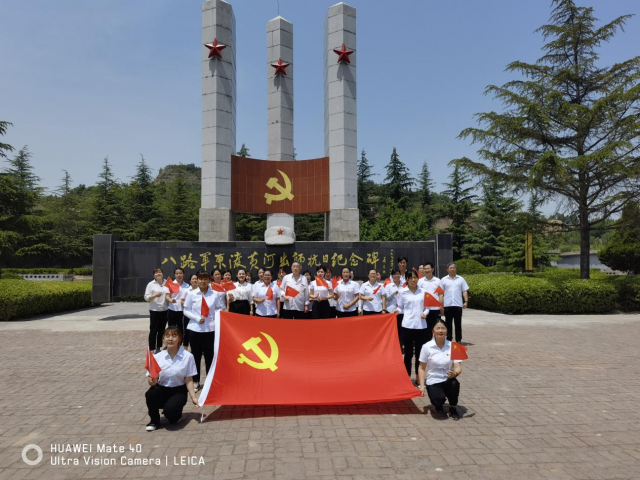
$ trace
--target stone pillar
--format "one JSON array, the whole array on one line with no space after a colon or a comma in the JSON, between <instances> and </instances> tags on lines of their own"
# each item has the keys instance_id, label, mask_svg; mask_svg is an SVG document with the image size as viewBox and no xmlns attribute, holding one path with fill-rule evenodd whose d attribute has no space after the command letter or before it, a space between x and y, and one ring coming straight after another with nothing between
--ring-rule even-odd
<instances>
[{"instance_id":1,"label":"stone pillar","mask_svg":"<svg viewBox=\"0 0 640 480\"><path fill-rule=\"evenodd\" d=\"M324 27L324 83L325 105L325 154L330 160L330 212L326 215L325 226L325 241L359 241L359 215L357 199L357 140L356 75L357 58L356 45L356 9L344 3L338 3L328 9ZM338 63L338 56L333 49L341 49L343 44L349 50L354 51L348 56L349 62Z\"/></svg>"},{"instance_id":2,"label":"stone pillar","mask_svg":"<svg viewBox=\"0 0 640 480\"><path fill-rule=\"evenodd\" d=\"M279 16L267 22L267 83L268 105L268 160L294 160L293 127L293 86L294 76L293 53L293 25L285 19ZM294 215L288 214L267 214L267 229L265 233L265 241L269 244L290 244L295 241L294 226ZM276 75L276 69L271 65L278 63L281 58L283 63L290 64L285 68L286 75ZM278 231L285 232L279 235Z\"/></svg>"},{"instance_id":3,"label":"stone pillar","mask_svg":"<svg viewBox=\"0 0 640 480\"><path fill-rule=\"evenodd\" d=\"M231 155L236 153L236 76L235 19L232 6L223 0L212 0L202 3L202 163L201 188L202 194L199 218L199 241L230 241L235 239L235 216L231 209ZM220 52L221 56L208 57L210 50L203 45L213 43L214 41L225 46Z\"/></svg>"}]
</instances>

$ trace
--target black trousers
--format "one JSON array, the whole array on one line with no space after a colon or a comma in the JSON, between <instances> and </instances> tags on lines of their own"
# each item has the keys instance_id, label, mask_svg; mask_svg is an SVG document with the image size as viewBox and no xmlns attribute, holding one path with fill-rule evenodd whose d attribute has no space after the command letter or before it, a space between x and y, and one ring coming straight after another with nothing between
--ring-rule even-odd
<instances>
[{"instance_id":1,"label":"black trousers","mask_svg":"<svg viewBox=\"0 0 640 480\"><path fill-rule=\"evenodd\" d=\"M426 386L428 396L432 405L434 405L436 411L441 411L446 400L448 400L451 407L456 406L457 407L460 389L460 382L455 378L448 378L446 381L431 385Z\"/></svg>"},{"instance_id":2,"label":"black trousers","mask_svg":"<svg viewBox=\"0 0 640 480\"><path fill-rule=\"evenodd\" d=\"M428 329L412 329L401 327L402 333L402 341L404 348L404 360L406 371L411 378L411 367L412 359L415 354L415 369L416 377L417 379L419 364L419 356L423 345L426 343L428 334Z\"/></svg>"},{"instance_id":3,"label":"black trousers","mask_svg":"<svg viewBox=\"0 0 640 480\"><path fill-rule=\"evenodd\" d=\"M183 410L188 398L188 391L185 384L175 387L167 387L157 384L148 389L145 395L150 421L157 426L160 422L160 417L159 410L163 408L163 414L171 424L175 423L181 418Z\"/></svg>"},{"instance_id":4,"label":"black trousers","mask_svg":"<svg viewBox=\"0 0 640 480\"><path fill-rule=\"evenodd\" d=\"M455 323L455 341L459 343L462 341L462 328L461 324L462 320L462 313L463 307L458 307L451 306L449 307L444 307L445 321L447 328L447 339L451 341L453 336L453 326Z\"/></svg>"},{"instance_id":5,"label":"black trousers","mask_svg":"<svg viewBox=\"0 0 640 480\"><path fill-rule=\"evenodd\" d=\"M150 311L150 331L148 340L149 344L149 349L152 351L157 348L161 348L163 343L163 336L167 321L167 311Z\"/></svg>"},{"instance_id":6,"label":"black trousers","mask_svg":"<svg viewBox=\"0 0 640 480\"><path fill-rule=\"evenodd\" d=\"M260 315L256 314L255 316L262 318L277 318L277 315L273 314L275 315Z\"/></svg>"},{"instance_id":7,"label":"black trousers","mask_svg":"<svg viewBox=\"0 0 640 480\"><path fill-rule=\"evenodd\" d=\"M307 315L304 311L292 310L287 310L283 308L282 310L281 308L281 318L286 319L307 319Z\"/></svg>"},{"instance_id":8,"label":"black trousers","mask_svg":"<svg viewBox=\"0 0 640 480\"><path fill-rule=\"evenodd\" d=\"M314 300L312 310L312 319L324 319L331 318L331 307L328 301L320 301Z\"/></svg>"},{"instance_id":9,"label":"black trousers","mask_svg":"<svg viewBox=\"0 0 640 480\"><path fill-rule=\"evenodd\" d=\"M433 336L433 329L436 323L441 317L439 310L429 310L426 320L427 322L427 327L428 333L427 342L432 340Z\"/></svg>"},{"instance_id":10,"label":"black trousers","mask_svg":"<svg viewBox=\"0 0 640 480\"><path fill-rule=\"evenodd\" d=\"M397 314L397 325L399 343L402 350L403 347L402 336L402 322L404 315L405 314Z\"/></svg>"},{"instance_id":11,"label":"black trousers","mask_svg":"<svg viewBox=\"0 0 640 480\"><path fill-rule=\"evenodd\" d=\"M237 300L233 302L230 302L229 308L229 312L246 315L250 315L250 304L248 300Z\"/></svg>"},{"instance_id":12,"label":"black trousers","mask_svg":"<svg viewBox=\"0 0 640 480\"><path fill-rule=\"evenodd\" d=\"M329 318L336 318L336 307L334 306L330 306L330 314Z\"/></svg>"},{"instance_id":13,"label":"black trousers","mask_svg":"<svg viewBox=\"0 0 640 480\"><path fill-rule=\"evenodd\" d=\"M357 309L351 312L346 312L336 311L337 318L341 318L352 317L358 316L358 312Z\"/></svg>"},{"instance_id":14,"label":"black trousers","mask_svg":"<svg viewBox=\"0 0 640 480\"><path fill-rule=\"evenodd\" d=\"M206 370L205 375L209 373L214 355L215 332L199 332L191 331L190 333L191 353L193 354L196 365L197 373L193 380L196 383L200 383L200 376L202 355L204 357Z\"/></svg>"},{"instance_id":15,"label":"black trousers","mask_svg":"<svg viewBox=\"0 0 640 480\"><path fill-rule=\"evenodd\" d=\"M380 312L376 312L363 310L363 315L378 315L382 313L380 310Z\"/></svg>"}]
</instances>

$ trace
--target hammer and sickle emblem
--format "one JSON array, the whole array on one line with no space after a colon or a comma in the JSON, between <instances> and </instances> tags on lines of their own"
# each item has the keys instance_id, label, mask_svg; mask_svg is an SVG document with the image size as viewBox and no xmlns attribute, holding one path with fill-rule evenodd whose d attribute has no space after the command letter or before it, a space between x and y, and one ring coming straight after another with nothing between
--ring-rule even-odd
<instances>
[{"instance_id":1,"label":"hammer and sickle emblem","mask_svg":"<svg viewBox=\"0 0 640 480\"><path fill-rule=\"evenodd\" d=\"M271 355L269 358L258 345L262 339L258 337L252 337L241 345L248 351L252 350L261 361L262 362L255 362L248 358L241 352L237 360L240 364L245 363L252 367L260 370L269 369L274 372L278 368L276 364L279 354L278 346L271 336L263 332L259 332L265 337L269 344L271 349Z\"/></svg>"},{"instance_id":2,"label":"hammer and sickle emblem","mask_svg":"<svg viewBox=\"0 0 640 480\"><path fill-rule=\"evenodd\" d=\"M265 193L266 204L270 205L274 201L281 201L286 199L291 200L295 197L291 192L292 190L292 184L290 179L283 171L277 170L283 178L284 183L284 187L279 183L277 177L271 177L268 181L266 185L269 189L275 189L280 193L276 195L275 194Z\"/></svg>"}]
</instances>

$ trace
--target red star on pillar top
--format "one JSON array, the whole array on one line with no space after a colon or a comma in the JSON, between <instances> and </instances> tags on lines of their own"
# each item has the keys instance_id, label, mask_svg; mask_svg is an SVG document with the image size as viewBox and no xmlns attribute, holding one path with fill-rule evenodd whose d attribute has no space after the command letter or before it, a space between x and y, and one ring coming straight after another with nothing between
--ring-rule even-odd
<instances>
[{"instance_id":1,"label":"red star on pillar top","mask_svg":"<svg viewBox=\"0 0 640 480\"><path fill-rule=\"evenodd\" d=\"M282 235L284 234L284 230L282 228L277 231L278 235Z\"/></svg>"},{"instance_id":2,"label":"red star on pillar top","mask_svg":"<svg viewBox=\"0 0 640 480\"><path fill-rule=\"evenodd\" d=\"M217 38L216 39L215 37L213 42L209 44L205 44L204 46L210 50L209 53L208 58L211 58L215 56L222 58L221 51L222 50L227 47L226 46L226 45L218 43Z\"/></svg>"},{"instance_id":3,"label":"red star on pillar top","mask_svg":"<svg viewBox=\"0 0 640 480\"><path fill-rule=\"evenodd\" d=\"M339 55L337 63L340 63L345 62L350 64L350 62L349 55L355 52L352 50L347 49L344 43L343 42L341 49L334 49L333 51L337 54Z\"/></svg>"},{"instance_id":4,"label":"red star on pillar top","mask_svg":"<svg viewBox=\"0 0 640 480\"><path fill-rule=\"evenodd\" d=\"M272 63L271 66L275 68L275 74L276 76L280 74L282 74L286 76L287 74L285 69L291 64L284 62L283 62L281 58L280 57L277 63Z\"/></svg>"}]
</instances>

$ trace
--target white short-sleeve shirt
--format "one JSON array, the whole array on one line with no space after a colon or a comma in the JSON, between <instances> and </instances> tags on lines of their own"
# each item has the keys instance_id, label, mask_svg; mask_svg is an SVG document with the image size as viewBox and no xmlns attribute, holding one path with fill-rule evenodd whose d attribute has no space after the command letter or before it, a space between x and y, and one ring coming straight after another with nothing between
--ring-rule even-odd
<instances>
[{"instance_id":1,"label":"white short-sleeve shirt","mask_svg":"<svg viewBox=\"0 0 640 480\"><path fill-rule=\"evenodd\" d=\"M335 293L338 293L339 297L338 298L336 307L337 311L342 312L346 311L351 312L357 310L358 306L357 302L353 305L347 310L344 310L343 306L352 302L356 297L359 293L360 286L354 281L350 280L346 283L341 279L338 285L335 290Z\"/></svg>"},{"instance_id":2,"label":"white short-sleeve shirt","mask_svg":"<svg viewBox=\"0 0 640 480\"><path fill-rule=\"evenodd\" d=\"M447 371L452 370L453 363L460 363L462 360L457 360L451 361L451 342L445 339L445 343L442 349L437 346L435 339L424 344L420 352L419 361L427 366L426 371L427 373L426 384L431 385L443 382L447 380Z\"/></svg>"},{"instance_id":3,"label":"white short-sleeve shirt","mask_svg":"<svg viewBox=\"0 0 640 480\"><path fill-rule=\"evenodd\" d=\"M387 311L391 313L396 313L398 306L397 302L399 293L403 288L401 282L399 286L392 282L385 286L386 303Z\"/></svg>"},{"instance_id":4,"label":"white short-sleeve shirt","mask_svg":"<svg viewBox=\"0 0 640 480\"><path fill-rule=\"evenodd\" d=\"M398 296L398 305L399 313L404 314L402 322L402 327L410 329L427 329L427 324L426 319L421 318L422 313L426 313L428 311L424 307L424 291L417 287L415 293L408 288L400 289Z\"/></svg>"},{"instance_id":5,"label":"white short-sleeve shirt","mask_svg":"<svg viewBox=\"0 0 640 480\"><path fill-rule=\"evenodd\" d=\"M213 291L210 286L205 294L198 288L191 291L187 296L184 307L184 315L190 319L186 329L199 333L215 331L215 314L216 310L221 310L220 305L226 300L226 293ZM200 323L202 303L203 296L209 308L209 314L205 319L204 323Z\"/></svg>"},{"instance_id":6,"label":"white short-sleeve shirt","mask_svg":"<svg viewBox=\"0 0 640 480\"><path fill-rule=\"evenodd\" d=\"M145 301L149 302L149 311L166 311L168 308L168 303L165 294L169 293L168 288L163 286L164 284L164 280L162 285L153 279L146 287L144 297ZM163 294L158 297L151 299L150 298L151 295L155 295L159 293Z\"/></svg>"},{"instance_id":7,"label":"white short-sleeve shirt","mask_svg":"<svg viewBox=\"0 0 640 480\"><path fill-rule=\"evenodd\" d=\"M440 279L434 276L429 280L426 276L421 278L418 283L418 287L427 293L432 295L435 299L435 300L439 301L439 295L435 293L436 289L440 286ZM429 310L439 310L439 307L428 307Z\"/></svg>"},{"instance_id":8,"label":"white short-sleeve shirt","mask_svg":"<svg viewBox=\"0 0 640 480\"><path fill-rule=\"evenodd\" d=\"M386 293L381 283L377 282L372 286L370 282L366 281L360 288L360 294L365 297L374 299L371 301L363 301L363 311L374 312L382 312L382 296Z\"/></svg>"},{"instance_id":9,"label":"white short-sleeve shirt","mask_svg":"<svg viewBox=\"0 0 640 480\"><path fill-rule=\"evenodd\" d=\"M294 278L292 273L285 275L280 286L282 307L286 310L304 311L305 305L308 305L308 282L305 276L301 274L297 280ZM286 295L286 287L288 286L300 292L300 293L293 297L287 302L283 300Z\"/></svg>"},{"instance_id":10,"label":"white short-sleeve shirt","mask_svg":"<svg viewBox=\"0 0 640 480\"><path fill-rule=\"evenodd\" d=\"M171 298L176 300L176 303L168 303L168 309L174 311L183 311L183 307L181 301L181 300L187 296L191 289L191 287L188 283L184 282L180 286L180 291L175 294L171 294L170 292L166 292L170 294ZM177 283L174 279L172 283Z\"/></svg>"},{"instance_id":11,"label":"white short-sleeve shirt","mask_svg":"<svg viewBox=\"0 0 640 480\"><path fill-rule=\"evenodd\" d=\"M167 350L163 350L156 354L154 356L161 369L159 376L158 383L165 387L177 387L185 384L185 377L192 377L196 375L197 371L195 361L193 355L182 347L180 347L173 360ZM148 371L146 376L149 376Z\"/></svg>"},{"instance_id":12,"label":"white short-sleeve shirt","mask_svg":"<svg viewBox=\"0 0 640 480\"><path fill-rule=\"evenodd\" d=\"M274 281L271 285L267 285L262 281L258 281L253 287L252 296L258 298L265 298L265 302L255 303L255 314L261 316L272 316L277 314L277 299L281 296L282 292ZM273 300L266 299L266 293L271 286L273 294Z\"/></svg>"},{"instance_id":13,"label":"white short-sleeve shirt","mask_svg":"<svg viewBox=\"0 0 640 480\"><path fill-rule=\"evenodd\" d=\"M467 283L463 277L456 275L453 279L448 275L441 279L440 285L444 291L444 307L454 306L457 307L463 307L463 299L462 292L470 290Z\"/></svg>"}]
</instances>

